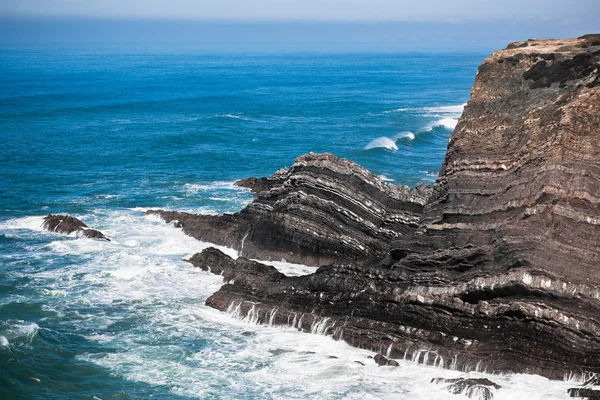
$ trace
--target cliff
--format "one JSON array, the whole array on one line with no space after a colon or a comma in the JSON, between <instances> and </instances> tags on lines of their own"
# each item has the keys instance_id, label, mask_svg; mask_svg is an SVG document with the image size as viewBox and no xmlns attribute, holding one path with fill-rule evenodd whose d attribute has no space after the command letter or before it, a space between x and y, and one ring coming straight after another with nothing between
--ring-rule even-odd
<instances>
[{"instance_id":1,"label":"cliff","mask_svg":"<svg viewBox=\"0 0 600 400\"><path fill-rule=\"evenodd\" d=\"M386 352L389 356L460 369L535 373L558 379L570 372L600 372L600 62L600 35L588 35L577 39L520 41L492 54L479 68L470 99L451 138L443 165L433 189L390 186L354 163L326 154L301 156L292 167L267 178L243 181L258 193L258 198L241 213L217 217L171 212L157 212L196 238L237 248L244 257L234 260L211 248L189 260L196 266L224 274L226 284L206 302L219 310L231 310L264 323L292 325L309 332L330 334L355 346ZM291 278L246 257L295 261L321 267L313 274Z\"/></svg>"}]
</instances>

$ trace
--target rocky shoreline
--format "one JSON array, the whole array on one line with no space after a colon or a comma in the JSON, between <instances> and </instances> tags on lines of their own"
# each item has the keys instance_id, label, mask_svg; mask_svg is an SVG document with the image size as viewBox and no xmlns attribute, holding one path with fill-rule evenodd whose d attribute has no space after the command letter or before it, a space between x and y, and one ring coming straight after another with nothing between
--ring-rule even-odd
<instances>
[{"instance_id":1,"label":"rocky shoreline","mask_svg":"<svg viewBox=\"0 0 600 400\"><path fill-rule=\"evenodd\" d=\"M299 157L293 166L266 178L242 180L239 184L256 192L257 200L238 213L214 217L169 211L151 211L197 239L238 249L240 257L234 260L215 249L208 249L188 260L195 266L224 276L225 284L205 302L222 311L233 310L260 323L294 326L306 332L328 334L349 344L387 354L389 358L404 359L466 371L474 370L501 373L533 373L560 380L570 373L600 374L600 140L600 35L587 35L577 39L520 41L492 54L480 67L467 106L450 140L446 157L434 188L420 186L414 189L386 183L356 164L329 154L309 154ZM250 258L296 262L319 267L313 274L291 278Z\"/></svg>"}]
</instances>

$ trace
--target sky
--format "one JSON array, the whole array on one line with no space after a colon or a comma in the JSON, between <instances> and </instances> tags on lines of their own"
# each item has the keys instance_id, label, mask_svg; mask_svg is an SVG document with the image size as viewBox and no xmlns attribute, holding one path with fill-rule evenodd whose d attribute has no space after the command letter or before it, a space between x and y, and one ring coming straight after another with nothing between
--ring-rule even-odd
<instances>
[{"instance_id":1,"label":"sky","mask_svg":"<svg viewBox=\"0 0 600 400\"><path fill-rule=\"evenodd\" d=\"M407 43L442 47L450 44L497 43L534 37L571 37L600 31L600 0L333 0L0 0L0 43L45 42L110 42L263 43Z\"/></svg>"},{"instance_id":2,"label":"sky","mask_svg":"<svg viewBox=\"0 0 600 400\"><path fill-rule=\"evenodd\" d=\"M183 19L265 21L402 21L408 20L462 22L507 19L547 19L562 20L569 19L581 21L600 17L600 2L595 0L410 0L209 0L3 0L0 4L0 14L15 16L123 18L170 18Z\"/></svg>"}]
</instances>

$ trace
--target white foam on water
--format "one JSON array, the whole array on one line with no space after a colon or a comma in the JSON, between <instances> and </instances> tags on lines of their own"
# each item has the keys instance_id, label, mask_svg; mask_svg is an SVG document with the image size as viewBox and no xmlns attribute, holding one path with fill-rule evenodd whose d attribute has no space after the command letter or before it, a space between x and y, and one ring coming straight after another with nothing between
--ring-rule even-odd
<instances>
[{"instance_id":1,"label":"white foam on water","mask_svg":"<svg viewBox=\"0 0 600 400\"><path fill-rule=\"evenodd\" d=\"M240 115L228 113L224 114L218 114L217 117L227 118L245 121L261 122L262 123L266 122L266 121L255 118L247 117Z\"/></svg>"},{"instance_id":2,"label":"white foam on water","mask_svg":"<svg viewBox=\"0 0 600 400\"><path fill-rule=\"evenodd\" d=\"M187 183L183 185L183 190L190 194L196 194L202 191L209 191L217 189L221 189L241 191L249 191L246 188L240 187L234 185L235 181L218 181L207 184Z\"/></svg>"},{"instance_id":3,"label":"white foam on water","mask_svg":"<svg viewBox=\"0 0 600 400\"><path fill-rule=\"evenodd\" d=\"M427 107L421 108L425 111L429 113L436 114L450 114L454 115L458 117L462 114L466 105L466 103L459 105L444 106L432 107Z\"/></svg>"},{"instance_id":4,"label":"white foam on water","mask_svg":"<svg viewBox=\"0 0 600 400\"><path fill-rule=\"evenodd\" d=\"M235 119L240 119L247 120L247 119L241 116L233 114L220 114L217 116L224 117Z\"/></svg>"},{"instance_id":5,"label":"white foam on water","mask_svg":"<svg viewBox=\"0 0 600 400\"><path fill-rule=\"evenodd\" d=\"M46 307L59 315L67 314L90 333L87 339L114 351L82 354L77 358L105 367L114 374L129 380L168 386L174 393L189 397L240 398L317 399L457 399L444 386L430 383L431 378L461 376L465 374L400 360L400 368L377 366L369 356L374 354L324 336L330 323L324 319L314 329L317 334L302 333L291 327L272 327L253 323L253 318L240 319L207 307L204 301L224 283L222 277L202 271L181 260L211 245L196 240L154 216L144 216L142 212L133 210L99 211L80 217L89 225L102 230L111 238L111 242L82 239L54 240L41 250L65 258L74 257L71 266L51 268L32 275L30 285L45 289L49 295L44 296ZM570 384L527 375L492 376L478 373L471 375L487 377L504 387L495 393L495 400L520 398L537 399L566 399L566 390ZM38 324L22 322L10 332L2 332L2 337L12 342L10 334L26 338L34 337ZM314 272L315 268L283 262L268 262L287 275L300 275ZM29 227L41 221L40 217L11 221L11 226ZM236 250L220 248L231 256L236 258ZM135 328L113 328L126 322Z\"/></svg>"},{"instance_id":6,"label":"white foam on water","mask_svg":"<svg viewBox=\"0 0 600 400\"><path fill-rule=\"evenodd\" d=\"M398 150L398 146L396 144L395 140L391 139L387 137L380 137L373 140L367 144L364 148L364 150L367 150L377 148L383 148L394 151Z\"/></svg>"},{"instance_id":7,"label":"white foam on water","mask_svg":"<svg viewBox=\"0 0 600 400\"><path fill-rule=\"evenodd\" d=\"M428 125L425 129L425 130L430 131L434 129L436 127L440 127L440 126L451 130L455 129L456 126L458 122L458 119L449 117L445 117L445 118L440 119Z\"/></svg>"},{"instance_id":8,"label":"white foam on water","mask_svg":"<svg viewBox=\"0 0 600 400\"><path fill-rule=\"evenodd\" d=\"M31 343L38 332L39 331L39 327L37 323L20 320L11 322L8 326L1 330L2 336L0 336L0 347L8 346L10 342L23 342L29 344ZM4 345L1 343L5 343Z\"/></svg>"},{"instance_id":9,"label":"white foam on water","mask_svg":"<svg viewBox=\"0 0 600 400\"><path fill-rule=\"evenodd\" d=\"M174 189L182 194L183 198L189 200L189 199L204 198L218 203L213 207L221 208L221 212L233 212L238 211L251 202L254 198L249 188L234 186L235 181L218 181L206 184L198 183L187 183ZM178 211L186 211L204 214L219 214L214 208L205 206L189 209L189 205L183 207L178 204L174 206ZM227 208L222 209L223 205Z\"/></svg>"},{"instance_id":10,"label":"white foam on water","mask_svg":"<svg viewBox=\"0 0 600 400\"><path fill-rule=\"evenodd\" d=\"M415 139L415 135L413 132L407 131L403 131L394 136L394 138L395 140L402 139L414 140Z\"/></svg>"},{"instance_id":11,"label":"white foam on water","mask_svg":"<svg viewBox=\"0 0 600 400\"><path fill-rule=\"evenodd\" d=\"M281 261L279 262L275 261L271 261L253 260L264 264L273 266L280 272L288 276L295 276L308 275L315 272L317 269L316 267L312 267L301 264L290 263L285 261Z\"/></svg>"},{"instance_id":12,"label":"white foam on water","mask_svg":"<svg viewBox=\"0 0 600 400\"><path fill-rule=\"evenodd\" d=\"M409 112L431 116L442 115L446 115L453 116L457 118L461 115L464 110L466 103L458 105L449 105L429 107L400 108L388 112Z\"/></svg>"},{"instance_id":13,"label":"white foam on water","mask_svg":"<svg viewBox=\"0 0 600 400\"><path fill-rule=\"evenodd\" d=\"M6 221L0 223L0 230L27 230L36 231L40 232L45 230L41 227L44 222L44 216L29 216L26 217L10 219Z\"/></svg>"},{"instance_id":14,"label":"white foam on water","mask_svg":"<svg viewBox=\"0 0 600 400\"><path fill-rule=\"evenodd\" d=\"M385 175L378 175L378 178L385 182L393 182L394 180L390 178Z\"/></svg>"}]
</instances>

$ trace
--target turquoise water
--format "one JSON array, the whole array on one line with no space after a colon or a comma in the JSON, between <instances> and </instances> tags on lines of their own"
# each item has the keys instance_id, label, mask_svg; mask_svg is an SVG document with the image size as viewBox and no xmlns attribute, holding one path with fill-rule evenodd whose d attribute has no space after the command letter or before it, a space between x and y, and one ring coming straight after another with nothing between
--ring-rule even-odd
<instances>
[{"instance_id":1,"label":"turquoise water","mask_svg":"<svg viewBox=\"0 0 600 400\"><path fill-rule=\"evenodd\" d=\"M434 376L458 374L404 362L398 370L376 367L367 353L320 335L303 334L288 328L262 326L204 307L204 300L222 284L222 278L195 270L181 260L206 247L159 220L143 216L143 211L152 207L208 213L234 212L253 199L247 191L231 186L235 180L250 176L265 176L293 163L296 156L310 151L331 153L354 160L393 184L433 183L440 167L448 139L467 99L478 66L487 53L412 54L268 51L264 49L208 50L188 47L33 46L0 48L0 371L0 399L36 399L321 398L338 399L397 398L455 398L429 381ZM68 212L107 234L113 241L101 242L43 232L40 227L44 214ZM511 377L503 379L509 396L530 392L528 397L559 393L561 383L547 384L543 378L529 376L526 385ZM278 262L277 267L288 274L308 274L312 269Z\"/></svg>"}]
</instances>

